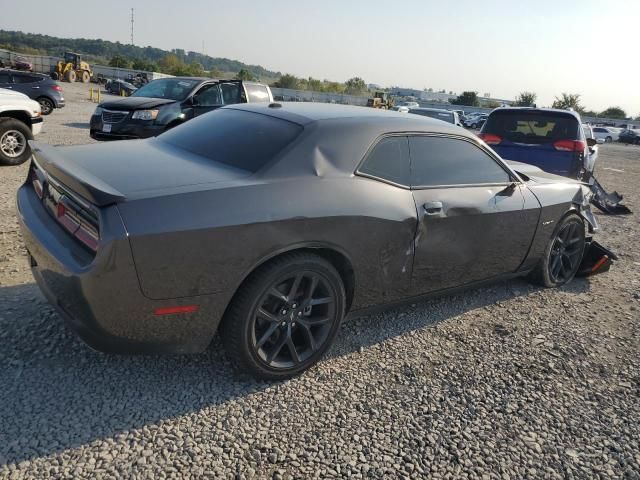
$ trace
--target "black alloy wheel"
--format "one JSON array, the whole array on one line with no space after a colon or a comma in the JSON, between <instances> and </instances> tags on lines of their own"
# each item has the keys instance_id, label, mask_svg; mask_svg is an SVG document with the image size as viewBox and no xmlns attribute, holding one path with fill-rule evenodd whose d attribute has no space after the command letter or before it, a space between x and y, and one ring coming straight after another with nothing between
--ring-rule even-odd
<instances>
[{"instance_id":1,"label":"black alloy wheel","mask_svg":"<svg viewBox=\"0 0 640 480\"><path fill-rule=\"evenodd\" d=\"M251 343L255 355L270 368L279 369L288 369L297 367L316 353L325 343L330 334L333 321L336 316L336 300L335 295L326 278L312 271L300 271L279 280L266 292L254 311Z\"/></svg>"},{"instance_id":2,"label":"black alloy wheel","mask_svg":"<svg viewBox=\"0 0 640 480\"><path fill-rule=\"evenodd\" d=\"M297 375L317 362L332 343L339 328L345 312L346 296L342 279L333 265L323 258L308 252L294 252L277 258L258 268L238 290L227 311L220 327L220 332L227 356L235 367L260 379L280 380Z\"/></svg>"},{"instance_id":3,"label":"black alloy wheel","mask_svg":"<svg viewBox=\"0 0 640 480\"><path fill-rule=\"evenodd\" d=\"M546 247L542 258L537 266L530 274L530 280L547 287L556 287L566 284L573 279L581 264L585 246L585 227L582 218L576 214L572 213L563 218L559 223Z\"/></svg>"},{"instance_id":4,"label":"black alloy wheel","mask_svg":"<svg viewBox=\"0 0 640 480\"><path fill-rule=\"evenodd\" d=\"M571 222L564 225L558 233L555 239L550 253L549 270L549 274L552 281L560 284L565 283L573 277L578 268L582 255L584 240L584 231L579 232L585 228L575 222Z\"/></svg>"}]
</instances>

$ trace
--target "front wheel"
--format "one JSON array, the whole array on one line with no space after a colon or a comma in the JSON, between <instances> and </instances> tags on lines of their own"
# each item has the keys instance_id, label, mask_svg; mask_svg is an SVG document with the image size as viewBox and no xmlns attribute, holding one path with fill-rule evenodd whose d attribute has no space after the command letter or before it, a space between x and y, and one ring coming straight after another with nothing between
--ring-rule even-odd
<instances>
[{"instance_id":1,"label":"front wheel","mask_svg":"<svg viewBox=\"0 0 640 480\"><path fill-rule=\"evenodd\" d=\"M236 368L260 379L278 380L288 378L303 372L317 362L333 342L343 318L345 306L345 290L340 276L334 267L321 257L307 253L293 253L281 257L261 267L251 275L235 296L221 326L221 335L226 354Z\"/></svg>"},{"instance_id":2,"label":"front wheel","mask_svg":"<svg viewBox=\"0 0 640 480\"><path fill-rule=\"evenodd\" d=\"M31 130L27 125L16 119L10 118L0 119L0 165L19 165L25 162L30 156L31 152L27 141L32 138Z\"/></svg>"},{"instance_id":3,"label":"front wheel","mask_svg":"<svg viewBox=\"0 0 640 480\"><path fill-rule=\"evenodd\" d=\"M613 140L611 136L607 136L605 139L605 143L611 143Z\"/></svg>"},{"instance_id":4,"label":"front wheel","mask_svg":"<svg viewBox=\"0 0 640 480\"><path fill-rule=\"evenodd\" d=\"M535 270L530 275L531 281L547 287L559 287L571 281L574 277L581 263L585 247L585 226L581 218L575 214L570 214L559 223L545 249L543 256Z\"/></svg>"}]
</instances>

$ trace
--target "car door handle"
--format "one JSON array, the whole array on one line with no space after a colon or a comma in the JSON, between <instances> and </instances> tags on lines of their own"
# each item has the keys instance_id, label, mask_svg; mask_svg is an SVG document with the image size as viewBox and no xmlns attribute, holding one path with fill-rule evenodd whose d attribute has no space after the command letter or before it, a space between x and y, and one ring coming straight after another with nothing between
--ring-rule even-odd
<instances>
[{"instance_id":1,"label":"car door handle","mask_svg":"<svg viewBox=\"0 0 640 480\"><path fill-rule=\"evenodd\" d=\"M33 89L38 89L41 87L37 86L32 86Z\"/></svg>"},{"instance_id":2,"label":"car door handle","mask_svg":"<svg viewBox=\"0 0 640 480\"><path fill-rule=\"evenodd\" d=\"M441 214L443 207L443 206L442 202L438 201L433 201L435 202L426 202L423 206L426 215L437 215Z\"/></svg>"}]
</instances>

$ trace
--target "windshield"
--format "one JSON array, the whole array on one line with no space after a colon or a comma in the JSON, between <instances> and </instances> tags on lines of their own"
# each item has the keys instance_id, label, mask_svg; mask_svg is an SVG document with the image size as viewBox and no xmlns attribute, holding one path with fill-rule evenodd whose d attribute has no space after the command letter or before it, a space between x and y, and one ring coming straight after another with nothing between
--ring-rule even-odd
<instances>
[{"instance_id":1,"label":"windshield","mask_svg":"<svg viewBox=\"0 0 640 480\"><path fill-rule=\"evenodd\" d=\"M200 80L172 78L154 80L137 90L132 96L138 97L159 98L181 101L184 100L197 84L200 83Z\"/></svg>"}]
</instances>

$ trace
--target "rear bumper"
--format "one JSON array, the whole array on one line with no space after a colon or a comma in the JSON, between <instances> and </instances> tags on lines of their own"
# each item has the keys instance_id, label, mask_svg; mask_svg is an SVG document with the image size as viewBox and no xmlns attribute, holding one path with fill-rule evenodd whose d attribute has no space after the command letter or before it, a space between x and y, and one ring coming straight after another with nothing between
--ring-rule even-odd
<instances>
[{"instance_id":1,"label":"rear bumper","mask_svg":"<svg viewBox=\"0 0 640 480\"><path fill-rule=\"evenodd\" d=\"M71 329L96 350L117 353L193 353L205 350L212 339L225 307L218 295L192 297L169 300L150 300L141 293L125 229L115 206L104 209L101 218L102 239L97 255L93 256L63 230L44 208L30 185L24 185L18 190L17 203L18 219L29 257L34 278L46 298L57 310ZM155 309L198 304L199 311L187 314L154 316Z\"/></svg>"}]
</instances>

